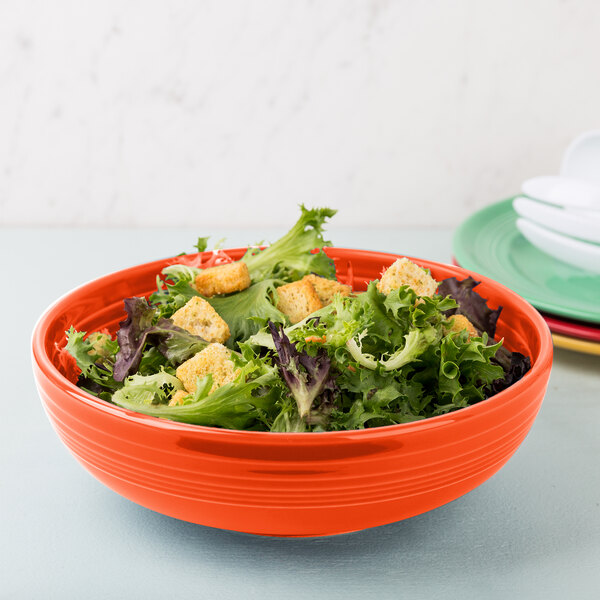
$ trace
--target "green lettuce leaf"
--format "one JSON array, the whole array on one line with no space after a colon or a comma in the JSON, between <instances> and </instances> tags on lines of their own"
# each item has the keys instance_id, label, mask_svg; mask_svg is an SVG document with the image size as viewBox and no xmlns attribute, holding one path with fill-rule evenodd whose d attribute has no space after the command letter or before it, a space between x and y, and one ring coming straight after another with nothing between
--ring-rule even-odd
<instances>
[{"instance_id":1,"label":"green lettuce leaf","mask_svg":"<svg viewBox=\"0 0 600 600\"><path fill-rule=\"evenodd\" d=\"M399 369L410 362L415 360L427 349L439 339L440 335L440 331L431 326L420 329L413 329L406 334L404 346L393 354L388 358L380 361L385 371L390 371Z\"/></svg>"},{"instance_id":2,"label":"green lettuce leaf","mask_svg":"<svg viewBox=\"0 0 600 600\"><path fill-rule=\"evenodd\" d=\"M205 237L199 237L195 246L196 250L200 253L205 251L207 249L209 236Z\"/></svg>"},{"instance_id":3,"label":"green lettuce leaf","mask_svg":"<svg viewBox=\"0 0 600 600\"><path fill-rule=\"evenodd\" d=\"M332 261L320 249L325 246L330 246L331 242L324 240L322 234L323 226L327 218L332 217L337 211L327 208L306 209L302 204L300 218L287 234L265 249L256 248L249 248L242 260L247 264L252 281L256 282L268 279L277 279L285 281L295 281L308 274L313 273L329 278L335 278L335 269ZM315 253L310 252L316 249L320 250Z\"/></svg>"},{"instance_id":4,"label":"green lettuce leaf","mask_svg":"<svg viewBox=\"0 0 600 600\"><path fill-rule=\"evenodd\" d=\"M265 365L247 365L234 382L225 385L210 393L213 378L209 375L200 381L195 394L191 394L183 405L170 406L156 402L147 402L148 397L142 392L135 394L121 393L112 398L115 404L148 415L192 424L237 429L259 428L264 429L269 427L264 423L269 421L269 416L280 396L277 388L271 385L277 380L276 370ZM253 379L245 380L248 375L253 375Z\"/></svg>"},{"instance_id":5,"label":"green lettuce leaf","mask_svg":"<svg viewBox=\"0 0 600 600\"><path fill-rule=\"evenodd\" d=\"M104 393L111 393L120 388L122 384L114 379L113 370L117 352L119 347L117 341L104 334L98 333L92 333L86 338L86 331L76 331L72 326L67 332L67 343L65 348L74 358L81 372L78 385L88 391L105 399Z\"/></svg>"},{"instance_id":6,"label":"green lettuce leaf","mask_svg":"<svg viewBox=\"0 0 600 600\"><path fill-rule=\"evenodd\" d=\"M257 332L269 321L276 323L286 323L287 319L284 314L275 307L272 299L276 298L276 286L280 283L270 278L251 285L246 290L226 296L216 296L206 299L229 326L231 335L226 345L231 348L235 348L237 342L246 340Z\"/></svg>"},{"instance_id":7,"label":"green lettuce leaf","mask_svg":"<svg viewBox=\"0 0 600 600\"><path fill-rule=\"evenodd\" d=\"M486 399L490 394L489 385L504 374L502 367L493 363L492 360L502 343L488 345L488 337L485 332L480 338L469 338L466 330L445 337L440 343L440 358L437 382L437 405L432 415L442 414Z\"/></svg>"},{"instance_id":8,"label":"green lettuce leaf","mask_svg":"<svg viewBox=\"0 0 600 600\"><path fill-rule=\"evenodd\" d=\"M114 393L112 400L114 404L127 408L134 407L132 410L139 410L139 406L148 406L153 405L166 404L175 391L183 389L183 386L180 380L164 371L148 376L139 375L134 375L125 379L123 387Z\"/></svg>"}]
</instances>

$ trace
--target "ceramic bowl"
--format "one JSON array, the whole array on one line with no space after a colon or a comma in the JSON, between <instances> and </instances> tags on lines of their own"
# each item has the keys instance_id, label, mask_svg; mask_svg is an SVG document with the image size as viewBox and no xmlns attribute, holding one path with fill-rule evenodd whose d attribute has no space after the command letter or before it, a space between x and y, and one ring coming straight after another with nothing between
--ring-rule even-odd
<instances>
[{"instance_id":1,"label":"ceramic bowl","mask_svg":"<svg viewBox=\"0 0 600 600\"><path fill-rule=\"evenodd\" d=\"M592 130L583 133L574 139L570 144L564 154L561 166L561 175L567 177L577 178L591 182L600 183L600 130Z\"/></svg>"},{"instance_id":2,"label":"ceramic bowl","mask_svg":"<svg viewBox=\"0 0 600 600\"><path fill-rule=\"evenodd\" d=\"M124 316L123 297L149 295L155 288L156 274L173 259L143 264L99 278L68 293L46 310L33 332L33 370L43 405L60 439L83 466L108 487L144 507L189 522L248 533L275 536L315 536L345 533L401 520L436 508L465 494L496 473L524 440L540 408L550 375L552 348L549 330L540 314L516 293L484 276L472 274L482 282L477 289L492 307L503 306L496 333L505 339L506 347L531 356L532 367L522 380L488 400L458 411L417 422L356 431L316 433L276 433L227 430L183 424L135 413L108 403L82 391L61 372L58 347L64 345L65 331L73 324L77 330L91 331L105 327L114 333ZM362 290L400 255L330 247L327 252L335 262L339 278ZM412 258L439 279L454 276L462 279L472 273L458 267ZM242 256L243 249L226 250L235 260Z\"/></svg>"}]
</instances>

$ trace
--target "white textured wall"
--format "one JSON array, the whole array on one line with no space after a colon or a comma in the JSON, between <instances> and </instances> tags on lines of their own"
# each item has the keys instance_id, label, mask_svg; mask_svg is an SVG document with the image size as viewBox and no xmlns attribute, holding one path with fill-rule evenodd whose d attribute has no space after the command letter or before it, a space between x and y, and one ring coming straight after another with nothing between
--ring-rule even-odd
<instances>
[{"instance_id":1,"label":"white textured wall","mask_svg":"<svg viewBox=\"0 0 600 600\"><path fill-rule=\"evenodd\" d=\"M532 0L385 1L381 0L144 1L107 0L88 2L0 0L0 224L132 225L193 225L203 232L222 225L287 225L295 216L297 202L341 207L338 225L455 225L475 208L516 192L522 179L536 174L557 172L563 148L579 132L600 126L600 2Z\"/></svg>"}]
</instances>

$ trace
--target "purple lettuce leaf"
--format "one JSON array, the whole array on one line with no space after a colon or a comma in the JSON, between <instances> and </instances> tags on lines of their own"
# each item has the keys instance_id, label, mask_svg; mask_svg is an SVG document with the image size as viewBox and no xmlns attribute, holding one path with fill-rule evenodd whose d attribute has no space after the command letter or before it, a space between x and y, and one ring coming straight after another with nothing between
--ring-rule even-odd
<instances>
[{"instance_id":1,"label":"purple lettuce leaf","mask_svg":"<svg viewBox=\"0 0 600 600\"><path fill-rule=\"evenodd\" d=\"M511 352L502 346L495 356L491 360L501 365L504 369L505 373L505 377L494 381L491 386L491 393L495 394L507 388L520 379L531 369L531 362L530 358L518 352Z\"/></svg>"},{"instance_id":2,"label":"purple lettuce leaf","mask_svg":"<svg viewBox=\"0 0 600 600\"><path fill-rule=\"evenodd\" d=\"M484 299L473 289L480 283L471 277L459 282L455 277L443 280L438 287L438 293L444 296L451 296L458 304L458 308L449 310L444 313L448 316L458 313L466 316L480 332L487 332L491 342L494 340L497 322L502 310L502 305L495 310L490 309ZM505 374L504 378L495 380L490 387L490 395L500 392L522 378L531 368L531 359L518 352L512 352L502 345L490 360L503 367Z\"/></svg>"},{"instance_id":3,"label":"purple lettuce leaf","mask_svg":"<svg viewBox=\"0 0 600 600\"><path fill-rule=\"evenodd\" d=\"M117 340L119 344L119 351L116 357L113 376L116 381L123 381L127 376L136 372L139 365L147 336L146 332L151 326L155 311L144 298L134 297L124 299L125 310L128 318L119 323L120 328L117 334Z\"/></svg>"},{"instance_id":4,"label":"purple lettuce leaf","mask_svg":"<svg viewBox=\"0 0 600 600\"><path fill-rule=\"evenodd\" d=\"M472 289L481 283L470 277L466 278L465 280L459 281L454 277L442 280L438 288L437 293L443 296L450 296L458 303L458 308L452 309L445 312L448 317L458 313L464 315L476 328L479 332L487 332L488 336L493 339L495 335L497 321L502 310L502 305L495 310L490 309L487 305L486 300Z\"/></svg>"},{"instance_id":5,"label":"purple lettuce leaf","mask_svg":"<svg viewBox=\"0 0 600 600\"><path fill-rule=\"evenodd\" d=\"M154 345L169 361L179 364L208 345L206 341L175 325L171 319L160 318L153 326L152 322L156 314L156 309L150 306L144 298L134 297L124 300L127 318L119 323L120 327L117 336L119 347L114 368L114 379L121 382L128 376L136 373L141 362L144 349L147 343Z\"/></svg>"},{"instance_id":6,"label":"purple lettuce leaf","mask_svg":"<svg viewBox=\"0 0 600 600\"><path fill-rule=\"evenodd\" d=\"M275 362L278 366L280 373L297 405L299 416L312 424L322 424L333 407L338 388L331 372L331 361L324 348L320 348L315 356L311 356L304 351L298 351L295 343L291 342L284 332L283 328L269 321L268 324L276 350Z\"/></svg>"}]
</instances>

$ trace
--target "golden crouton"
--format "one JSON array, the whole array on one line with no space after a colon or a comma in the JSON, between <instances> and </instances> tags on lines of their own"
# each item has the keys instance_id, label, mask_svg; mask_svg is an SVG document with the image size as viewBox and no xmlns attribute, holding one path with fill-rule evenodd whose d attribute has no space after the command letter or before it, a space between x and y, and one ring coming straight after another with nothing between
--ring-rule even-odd
<instances>
[{"instance_id":1,"label":"golden crouton","mask_svg":"<svg viewBox=\"0 0 600 600\"><path fill-rule=\"evenodd\" d=\"M176 371L176 376L183 384L188 393L196 391L197 377L201 379L210 373L213 379L213 384L211 389L211 393L220 387L234 380L237 371L230 357L231 353L226 347L218 343L212 343L203 350L192 357L180 365Z\"/></svg>"},{"instance_id":2,"label":"golden crouton","mask_svg":"<svg viewBox=\"0 0 600 600\"><path fill-rule=\"evenodd\" d=\"M308 281L312 284L319 298L324 306L330 304L335 294L339 294L343 296L349 296L353 289L348 285L342 284L337 281L318 276L314 274L309 274L304 277L303 280Z\"/></svg>"},{"instance_id":3,"label":"golden crouton","mask_svg":"<svg viewBox=\"0 0 600 600\"><path fill-rule=\"evenodd\" d=\"M93 332L88 335L87 340L93 348L87 353L91 355L95 354L100 356L102 362L102 359L110 357L112 353L108 345L112 340L109 334L100 332Z\"/></svg>"},{"instance_id":4,"label":"golden crouton","mask_svg":"<svg viewBox=\"0 0 600 600\"><path fill-rule=\"evenodd\" d=\"M208 342L215 342L224 343L230 336L230 331L227 324L207 301L199 297L195 296L188 301L185 305L174 313L171 318L176 325L188 331L193 334L201 337Z\"/></svg>"},{"instance_id":5,"label":"golden crouton","mask_svg":"<svg viewBox=\"0 0 600 600\"><path fill-rule=\"evenodd\" d=\"M191 395L189 394L191 393L186 390L177 390L170 400L168 404L168 406L174 406L181 405L183 404L183 400L185 397Z\"/></svg>"},{"instance_id":6,"label":"golden crouton","mask_svg":"<svg viewBox=\"0 0 600 600\"><path fill-rule=\"evenodd\" d=\"M207 268L197 275L195 281L194 285L197 291L202 295L206 297L210 297L219 294L226 294L244 290L250 286L251 281L247 265L242 261L238 261L218 266Z\"/></svg>"},{"instance_id":7,"label":"golden crouton","mask_svg":"<svg viewBox=\"0 0 600 600\"><path fill-rule=\"evenodd\" d=\"M306 280L300 280L277 288L278 297L277 308L289 318L292 324L299 322L315 311L323 307L323 305L312 284Z\"/></svg>"},{"instance_id":8,"label":"golden crouton","mask_svg":"<svg viewBox=\"0 0 600 600\"><path fill-rule=\"evenodd\" d=\"M463 330L467 330L469 338L479 337L479 333L470 321L464 316L460 314L455 314L449 318L450 325L444 328L446 334L455 332L459 332Z\"/></svg>"},{"instance_id":9,"label":"golden crouton","mask_svg":"<svg viewBox=\"0 0 600 600\"><path fill-rule=\"evenodd\" d=\"M423 269L406 258L402 258L397 260L385 271L377 285L377 289L384 294L389 294L392 290L397 289L404 285L408 285L420 296L433 296L439 284Z\"/></svg>"}]
</instances>

